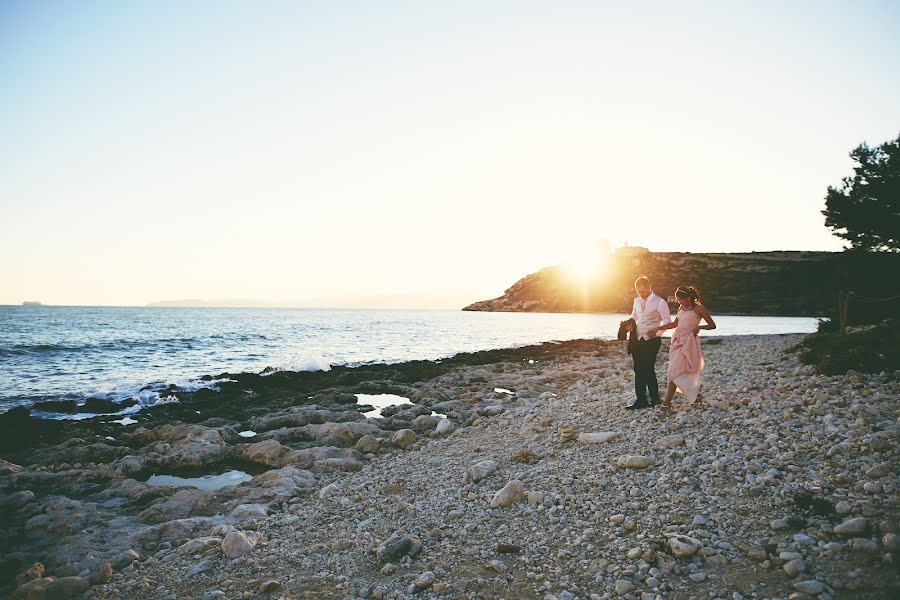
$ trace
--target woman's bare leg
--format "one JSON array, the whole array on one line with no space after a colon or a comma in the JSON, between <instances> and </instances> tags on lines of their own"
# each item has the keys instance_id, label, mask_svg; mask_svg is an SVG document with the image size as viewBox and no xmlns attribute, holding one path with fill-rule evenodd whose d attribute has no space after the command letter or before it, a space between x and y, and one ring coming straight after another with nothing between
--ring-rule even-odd
<instances>
[{"instance_id":1,"label":"woman's bare leg","mask_svg":"<svg viewBox=\"0 0 900 600\"><path fill-rule=\"evenodd\" d=\"M672 412L671 407L671 403L676 391L677 387L675 383L669 380L666 393L661 409L662 414L665 416L671 415Z\"/></svg>"}]
</instances>

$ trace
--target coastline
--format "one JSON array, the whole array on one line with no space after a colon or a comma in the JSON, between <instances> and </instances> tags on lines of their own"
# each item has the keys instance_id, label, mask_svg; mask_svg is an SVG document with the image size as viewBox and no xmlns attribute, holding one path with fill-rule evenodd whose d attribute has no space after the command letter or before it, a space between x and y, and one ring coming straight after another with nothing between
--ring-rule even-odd
<instances>
[{"instance_id":1,"label":"coastline","mask_svg":"<svg viewBox=\"0 0 900 600\"><path fill-rule=\"evenodd\" d=\"M817 376L784 351L804 334L709 337L703 341L708 363L707 404L700 408L679 406L677 416L665 422L646 410L634 414L620 409L630 395L630 362L621 343L591 339L461 354L443 360L337 367L329 371L231 375L218 392L204 389L180 395L180 402L144 409L139 424L124 427L99 418L82 421L5 420L0 481L3 527L13 547L3 559L4 590L32 561L44 560L47 574L95 598L124 592L136 598L199 597L208 592L254 598L266 584L290 597L404 597L420 591L447 596L533 597L650 592L676 598L707 590L750 592L749 581L767 581L766 595L790 594L805 576L833 589L859 587L858 597L877 597L898 585L891 567L879 564L897 520L895 467L878 476L898 451L890 417L899 392L896 378L853 374L845 378ZM146 485L147 476L219 473L232 467L247 470L253 480L213 491ZM383 419L363 418L354 393L403 395L414 403L385 409ZM531 493L506 508L489 508L495 492L515 478ZM804 513L793 499L803 491L833 507L848 503L849 512ZM611 431L618 437L600 445L561 440L563 425L579 433ZM410 541L397 557L377 551L399 529ZM614 463L624 454L646 454L651 464L644 469L618 468ZM676 535L696 539L701 546L682 558L667 540ZM801 554L805 569L789 578L781 553ZM850 517L865 519L865 527L848 539L836 526ZM485 478L470 464L489 462ZM666 360L662 352L656 368L661 380ZM229 559L234 543L246 550ZM888 587L869 587L879 576Z\"/></svg>"}]
</instances>

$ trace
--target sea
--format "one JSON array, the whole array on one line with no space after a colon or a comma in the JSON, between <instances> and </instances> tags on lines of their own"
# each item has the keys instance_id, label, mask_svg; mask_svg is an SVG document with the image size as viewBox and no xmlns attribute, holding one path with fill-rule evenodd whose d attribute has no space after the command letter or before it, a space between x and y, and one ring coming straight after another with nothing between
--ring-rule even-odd
<instances>
[{"instance_id":1,"label":"sea","mask_svg":"<svg viewBox=\"0 0 900 600\"><path fill-rule=\"evenodd\" d=\"M0 306L0 412L39 401L102 398L117 401L133 398L139 403L121 412L125 414L171 399L159 392L173 384L189 390L216 384L199 380L201 376L260 371L268 367L279 370L326 370L336 365L354 366L371 363L392 363L417 359L436 360L464 352L515 347L545 342L587 338L614 339L623 315L609 314L464 312L455 310L393 310L130 307ZM815 331L818 319L814 317L716 316L718 328L703 336L802 333ZM83 418L90 415L81 413L65 418Z\"/></svg>"}]
</instances>

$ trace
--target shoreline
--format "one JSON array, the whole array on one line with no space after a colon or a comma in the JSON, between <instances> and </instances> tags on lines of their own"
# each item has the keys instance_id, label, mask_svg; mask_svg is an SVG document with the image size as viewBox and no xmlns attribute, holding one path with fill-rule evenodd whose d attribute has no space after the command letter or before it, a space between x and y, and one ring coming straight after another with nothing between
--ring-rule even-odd
<instances>
[{"instance_id":1,"label":"shoreline","mask_svg":"<svg viewBox=\"0 0 900 600\"><path fill-rule=\"evenodd\" d=\"M37 428L28 447L5 444L0 454L0 524L9 548L0 561L3 591L16 589L15 579L38 560L44 565L19 581L27 587L67 586L90 599L126 594L133 598L218 597L366 598L447 597L584 598L660 594L667 598L737 593L784 597L796 590L852 590L855 598L882 598L899 588L893 566L882 562L891 552L898 517L895 418L899 385L894 375L818 376L785 351L806 334L708 337L703 341L708 363L704 407L677 406L676 417L664 421L651 412L621 410L632 395L631 366L622 343L589 339L459 354L449 359L335 368L330 371L238 375L218 392L202 389L147 412L147 420L125 427L99 422L26 420ZM147 485L149 475L218 475L232 468L247 472L253 479L214 490ZM413 403L384 409L384 418L364 418L355 393L401 395ZM523 484L510 506L490 507L497 492L514 480ZM806 492L826 514L811 513L794 500ZM622 456L646 455L644 468L617 466ZM850 519L863 519L865 526L846 537L838 526ZM576 442L580 433L613 433L598 444ZM665 373L665 352L661 352L656 373ZM18 436L25 422L3 428Z\"/></svg>"},{"instance_id":2,"label":"shoreline","mask_svg":"<svg viewBox=\"0 0 900 600\"><path fill-rule=\"evenodd\" d=\"M275 373L321 373L336 369L355 369L371 367L403 367L423 362L439 363L460 357L469 357L485 352L520 350L539 348L547 344L588 343L618 343L614 336L609 338L599 336L559 341L551 340L535 344L528 344L468 352L461 352L435 358L389 361L378 360L340 364L329 364L327 369L300 371L267 367L258 371L244 371L237 373L222 372L217 375L204 374L183 383L164 383L154 392L161 396L152 403L130 402L131 398L116 400L87 395L79 401L71 398L34 400L29 404L18 405L0 413L0 427L7 412L20 408L28 409L32 418L48 421L81 421L138 415L146 415L148 411L171 402L178 402L203 389L210 389L217 392L220 379L227 379L235 376L240 377L270 376ZM718 339L727 340L734 338L752 339L758 337L797 335L801 336L810 335L805 333L722 334L705 333L703 337L712 340ZM95 412L79 410L91 404L111 409L121 406L119 410L107 412ZM69 409L64 411L48 410L55 405ZM660 337L665 341L670 339L671 333L666 331ZM152 384L145 384L140 391L148 390ZM730 316L753 316L749 315L725 315Z\"/></svg>"}]
</instances>

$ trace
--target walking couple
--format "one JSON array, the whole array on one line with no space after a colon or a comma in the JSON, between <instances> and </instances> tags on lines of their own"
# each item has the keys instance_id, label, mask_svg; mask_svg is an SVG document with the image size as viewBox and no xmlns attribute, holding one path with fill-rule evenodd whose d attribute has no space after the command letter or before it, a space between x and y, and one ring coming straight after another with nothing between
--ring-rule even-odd
<instances>
[{"instance_id":1,"label":"walking couple","mask_svg":"<svg viewBox=\"0 0 900 600\"><path fill-rule=\"evenodd\" d=\"M690 402L699 402L700 377L704 364L698 335L701 329L711 330L717 328L707 308L702 305L697 290L688 286L680 286L675 293L680 309L672 322L668 301L652 292L649 279L643 276L634 281L635 290L638 296L634 301L631 318L623 323L623 330L631 333L628 352L632 355L634 366L636 401L625 409L633 410L654 406L659 403L659 392L655 369L656 358L661 346L660 332L674 328L669 351L668 384L661 410L663 415L671 415L671 403L675 393L682 393Z\"/></svg>"}]
</instances>

